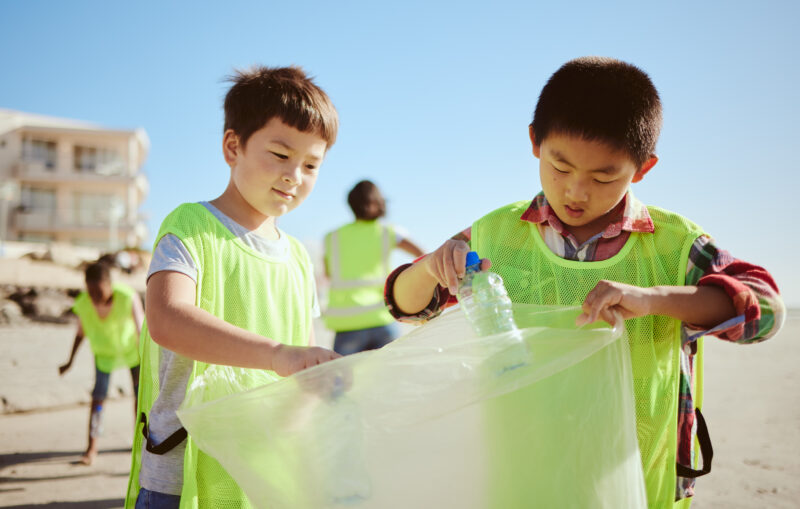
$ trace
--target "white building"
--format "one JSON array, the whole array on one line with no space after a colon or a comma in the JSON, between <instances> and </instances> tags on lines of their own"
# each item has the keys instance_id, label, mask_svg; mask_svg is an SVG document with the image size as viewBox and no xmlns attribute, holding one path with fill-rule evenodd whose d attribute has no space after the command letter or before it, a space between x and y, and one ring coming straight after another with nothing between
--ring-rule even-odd
<instances>
[{"instance_id":1,"label":"white building","mask_svg":"<svg viewBox=\"0 0 800 509\"><path fill-rule=\"evenodd\" d=\"M147 235L145 220L139 211L148 190L148 181L141 169L149 150L149 140L144 130L114 130L83 122L0 109L0 226L0 241L62 243L113 251L123 247L139 247Z\"/></svg>"}]
</instances>

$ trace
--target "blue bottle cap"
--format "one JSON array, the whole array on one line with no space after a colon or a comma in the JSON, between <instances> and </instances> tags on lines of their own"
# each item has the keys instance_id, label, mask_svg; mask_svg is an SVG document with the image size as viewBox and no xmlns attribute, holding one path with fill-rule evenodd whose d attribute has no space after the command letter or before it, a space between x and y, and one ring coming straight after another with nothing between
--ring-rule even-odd
<instances>
[{"instance_id":1,"label":"blue bottle cap","mask_svg":"<svg viewBox=\"0 0 800 509\"><path fill-rule=\"evenodd\" d=\"M480 264L481 260L477 252L471 251L467 253L465 266L468 267L473 265Z\"/></svg>"}]
</instances>

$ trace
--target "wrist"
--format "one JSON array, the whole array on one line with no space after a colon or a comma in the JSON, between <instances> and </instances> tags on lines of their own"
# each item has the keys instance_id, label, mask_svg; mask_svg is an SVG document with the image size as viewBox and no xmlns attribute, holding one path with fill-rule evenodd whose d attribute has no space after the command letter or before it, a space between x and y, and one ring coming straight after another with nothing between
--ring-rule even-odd
<instances>
[{"instance_id":1,"label":"wrist","mask_svg":"<svg viewBox=\"0 0 800 509\"><path fill-rule=\"evenodd\" d=\"M664 304L669 297L669 287L663 286L656 286L652 287L644 288L645 296L644 303L645 301L645 315L661 315L665 313Z\"/></svg>"},{"instance_id":2,"label":"wrist","mask_svg":"<svg viewBox=\"0 0 800 509\"><path fill-rule=\"evenodd\" d=\"M284 346L286 346L281 343L276 342L274 343L268 342L265 350L264 369L272 371L277 371L276 369L278 362L276 362L281 354Z\"/></svg>"}]
</instances>

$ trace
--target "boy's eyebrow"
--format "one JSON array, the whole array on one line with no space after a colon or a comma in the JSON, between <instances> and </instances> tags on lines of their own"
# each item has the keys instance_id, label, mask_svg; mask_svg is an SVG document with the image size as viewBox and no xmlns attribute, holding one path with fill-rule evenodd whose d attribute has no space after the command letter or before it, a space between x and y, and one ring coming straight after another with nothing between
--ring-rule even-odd
<instances>
[{"instance_id":1,"label":"boy's eyebrow","mask_svg":"<svg viewBox=\"0 0 800 509\"><path fill-rule=\"evenodd\" d=\"M270 140L270 143L275 144L287 149L288 150L293 150L293 148L285 142L279 139Z\"/></svg>"},{"instance_id":2,"label":"boy's eyebrow","mask_svg":"<svg viewBox=\"0 0 800 509\"><path fill-rule=\"evenodd\" d=\"M574 168L576 166L570 162L565 156L558 151L554 149L550 149L551 155L554 159L558 162L564 163ZM610 165L605 167L589 170L592 173L596 173L613 174L618 172L619 168L613 165Z\"/></svg>"}]
</instances>

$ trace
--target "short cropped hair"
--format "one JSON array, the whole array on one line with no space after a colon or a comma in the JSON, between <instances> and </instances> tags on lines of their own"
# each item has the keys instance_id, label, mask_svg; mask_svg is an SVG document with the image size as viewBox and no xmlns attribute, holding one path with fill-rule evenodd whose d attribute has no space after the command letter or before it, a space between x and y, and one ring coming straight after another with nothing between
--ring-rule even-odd
<instances>
[{"instance_id":1,"label":"short cropped hair","mask_svg":"<svg viewBox=\"0 0 800 509\"><path fill-rule=\"evenodd\" d=\"M295 66L285 67L275 67L255 66L248 69L238 70L227 80L233 83L226 95L224 103L225 120L224 131L231 129L239 138L240 142L244 147L252 134L263 127L272 119L276 117L286 124L303 132L312 132L322 137L330 148L336 140L338 128L338 114L329 97L301 68Z\"/></svg>"},{"instance_id":2,"label":"short cropped hair","mask_svg":"<svg viewBox=\"0 0 800 509\"><path fill-rule=\"evenodd\" d=\"M88 265L85 270L85 279L86 283L100 283L104 281L110 281L111 278L110 271L108 264L101 262L95 262Z\"/></svg>"},{"instance_id":3,"label":"short cropped hair","mask_svg":"<svg viewBox=\"0 0 800 509\"><path fill-rule=\"evenodd\" d=\"M615 59L602 57L584 57L568 61L552 75L542 90L538 100L531 125L536 143L540 145L549 135L554 133L578 136L590 141L599 141L628 154L636 165L640 166L654 153L662 123L662 107L658 92L647 74L635 66Z\"/></svg>"},{"instance_id":4,"label":"short cropped hair","mask_svg":"<svg viewBox=\"0 0 800 509\"><path fill-rule=\"evenodd\" d=\"M355 185L348 195L348 203L350 207L357 219L366 220L373 220L382 217L386 214L386 207L385 200L377 186L372 182L368 180L362 180Z\"/></svg>"}]
</instances>

